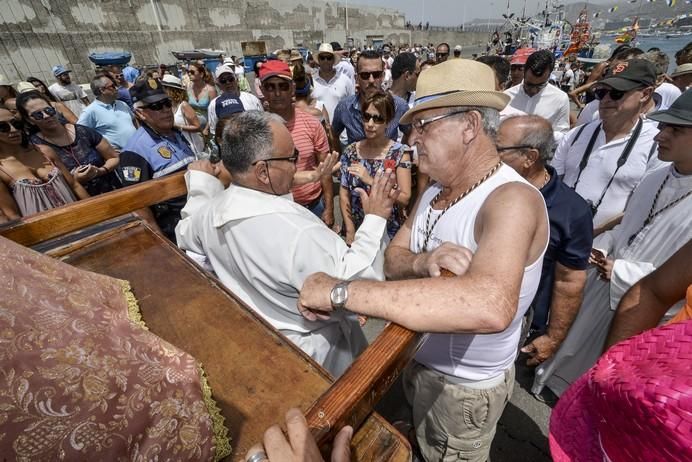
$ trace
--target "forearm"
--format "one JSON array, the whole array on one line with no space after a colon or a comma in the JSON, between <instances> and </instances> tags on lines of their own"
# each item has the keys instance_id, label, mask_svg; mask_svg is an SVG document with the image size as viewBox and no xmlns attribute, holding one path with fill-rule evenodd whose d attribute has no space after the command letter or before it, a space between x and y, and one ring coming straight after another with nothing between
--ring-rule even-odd
<instances>
[{"instance_id":1,"label":"forearm","mask_svg":"<svg viewBox=\"0 0 692 462\"><path fill-rule=\"evenodd\" d=\"M559 344L564 340L578 313L583 299L583 291L586 277L577 282L562 281L556 280L552 293L552 300L550 308L550 318L547 330L547 335Z\"/></svg>"},{"instance_id":2,"label":"forearm","mask_svg":"<svg viewBox=\"0 0 692 462\"><path fill-rule=\"evenodd\" d=\"M103 166L107 171L102 173L102 174L106 174L112 172L116 169L119 164L119 159L116 155L116 157L112 157L105 160L105 162Z\"/></svg>"},{"instance_id":3,"label":"forearm","mask_svg":"<svg viewBox=\"0 0 692 462\"><path fill-rule=\"evenodd\" d=\"M495 333L506 329L516 312L517 302L516 297L507 297L507 292L489 286L486 279L467 275L463 278L429 278L412 281L391 281L386 283L360 280L352 282L349 287L349 296L346 308L351 311L363 315L385 319L394 322L414 331L425 332L456 333ZM434 298L429 295L436 294Z\"/></svg>"},{"instance_id":4,"label":"forearm","mask_svg":"<svg viewBox=\"0 0 692 462\"><path fill-rule=\"evenodd\" d=\"M603 233L612 229L616 226L621 222L624 215L621 213L598 227L594 228L594 237L595 237Z\"/></svg>"},{"instance_id":5,"label":"forearm","mask_svg":"<svg viewBox=\"0 0 692 462\"><path fill-rule=\"evenodd\" d=\"M341 214L346 231L350 231L355 232L355 226L352 219L349 194L343 187L340 190L339 199L339 203Z\"/></svg>"},{"instance_id":6,"label":"forearm","mask_svg":"<svg viewBox=\"0 0 692 462\"><path fill-rule=\"evenodd\" d=\"M417 263L420 255L412 252L406 248L394 245L389 245L385 253L385 274L388 280L399 280L417 278L425 275L419 273L419 269Z\"/></svg>"},{"instance_id":7,"label":"forearm","mask_svg":"<svg viewBox=\"0 0 692 462\"><path fill-rule=\"evenodd\" d=\"M633 286L623 297L619 305L605 344L604 350L606 350L615 344L651 328L656 327L669 306L667 302L658 297L653 291L649 289L649 279L644 279L641 283Z\"/></svg>"},{"instance_id":8,"label":"forearm","mask_svg":"<svg viewBox=\"0 0 692 462\"><path fill-rule=\"evenodd\" d=\"M325 210L329 211L333 213L334 209L334 189L331 174L322 178L321 181L322 190Z\"/></svg>"}]
</instances>

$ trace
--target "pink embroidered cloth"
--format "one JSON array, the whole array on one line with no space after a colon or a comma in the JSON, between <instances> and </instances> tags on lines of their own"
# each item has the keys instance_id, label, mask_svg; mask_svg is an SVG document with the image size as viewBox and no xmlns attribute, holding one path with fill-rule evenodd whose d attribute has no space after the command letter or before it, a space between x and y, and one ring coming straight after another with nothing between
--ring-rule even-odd
<instances>
[{"instance_id":1,"label":"pink embroidered cloth","mask_svg":"<svg viewBox=\"0 0 692 462\"><path fill-rule=\"evenodd\" d=\"M216 445L212 415L207 405L212 398L204 393L205 383L199 366L195 359L130 320L128 313L128 286L126 282L81 270L30 250L0 237L0 454L10 460L26 461L69 460L159 461L214 460L226 455L230 449L227 439Z\"/></svg>"}]
</instances>

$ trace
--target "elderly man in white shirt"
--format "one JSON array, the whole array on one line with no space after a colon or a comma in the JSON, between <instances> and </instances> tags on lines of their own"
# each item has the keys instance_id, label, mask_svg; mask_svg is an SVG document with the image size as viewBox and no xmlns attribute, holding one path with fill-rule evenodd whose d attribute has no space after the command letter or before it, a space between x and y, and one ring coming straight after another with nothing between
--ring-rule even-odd
<instances>
[{"instance_id":1,"label":"elderly man in white shirt","mask_svg":"<svg viewBox=\"0 0 692 462\"><path fill-rule=\"evenodd\" d=\"M298 310L297 301L304 280L312 273L322 271L341 279L363 278L383 280L383 252L386 241L386 222L398 193L394 188L394 177L388 173L379 174L368 196L364 191L362 197L367 214L351 247L308 210L293 201L290 195L298 155L290 134L279 115L256 111L237 113L225 121L220 152L223 165L232 175L233 183L225 190L216 176L220 167L205 162L192 164L187 174L188 200L176 230L178 247L205 256L221 282L263 318L335 376L339 376L367 344L366 340L355 316L340 312L317 317L312 312Z\"/></svg>"},{"instance_id":2,"label":"elderly man in white shirt","mask_svg":"<svg viewBox=\"0 0 692 462\"><path fill-rule=\"evenodd\" d=\"M551 122L556 140L560 140L564 134L570 129L569 117L570 107L568 95L556 87L548 83L554 64L554 58L551 52L547 50L540 50L530 55L524 67L524 79L521 83L510 88L504 92L511 98L508 106L528 114L541 116Z\"/></svg>"},{"instance_id":3,"label":"elderly man in white shirt","mask_svg":"<svg viewBox=\"0 0 692 462\"><path fill-rule=\"evenodd\" d=\"M656 155L655 135L659 132L656 124L641 117L642 108L650 102L656 79L655 68L650 62L639 59L631 59L614 67L612 76L594 84L594 93L599 101L600 120L575 128L565 136L556 151L552 164L567 186L571 187L591 205L594 216L595 235L611 228L618 223L632 192L647 172L663 165Z\"/></svg>"}]
</instances>

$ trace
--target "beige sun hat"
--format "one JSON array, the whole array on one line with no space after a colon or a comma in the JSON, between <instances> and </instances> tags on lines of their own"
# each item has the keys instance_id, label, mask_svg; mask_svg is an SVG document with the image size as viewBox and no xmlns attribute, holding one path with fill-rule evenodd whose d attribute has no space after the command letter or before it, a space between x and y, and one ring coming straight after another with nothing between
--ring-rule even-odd
<instances>
[{"instance_id":1,"label":"beige sun hat","mask_svg":"<svg viewBox=\"0 0 692 462\"><path fill-rule=\"evenodd\" d=\"M495 108L499 111L505 108L511 97L501 92L495 91L495 73L489 66L473 60L463 59L455 59L438 64L422 72L417 80L415 105L402 116L400 123L409 124L413 115L422 110L437 108L461 106L475 106Z\"/></svg>"},{"instance_id":2,"label":"beige sun hat","mask_svg":"<svg viewBox=\"0 0 692 462\"><path fill-rule=\"evenodd\" d=\"M23 93L31 91L37 91L37 89L32 83L24 81L19 81L21 82L18 82L15 88L16 88L17 93Z\"/></svg>"},{"instance_id":3,"label":"beige sun hat","mask_svg":"<svg viewBox=\"0 0 692 462\"><path fill-rule=\"evenodd\" d=\"M680 65L676 68L674 72L669 76L671 77L676 77L692 73L692 63L688 63Z\"/></svg>"},{"instance_id":4,"label":"beige sun hat","mask_svg":"<svg viewBox=\"0 0 692 462\"><path fill-rule=\"evenodd\" d=\"M317 55L318 54L329 54L333 56L335 55L332 45L329 43L322 43L319 47Z\"/></svg>"}]
</instances>

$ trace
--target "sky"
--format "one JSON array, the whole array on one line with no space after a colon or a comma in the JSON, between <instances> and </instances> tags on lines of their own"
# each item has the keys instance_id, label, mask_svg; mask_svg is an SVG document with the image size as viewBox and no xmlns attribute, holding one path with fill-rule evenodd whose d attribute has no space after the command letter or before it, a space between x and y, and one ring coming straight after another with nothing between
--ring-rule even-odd
<instances>
[{"instance_id":1,"label":"sky","mask_svg":"<svg viewBox=\"0 0 692 462\"><path fill-rule=\"evenodd\" d=\"M507 0L365 0L353 0L353 4L357 4L388 7L396 9L405 13L407 19L416 24L423 18L422 23L429 21L431 25L448 26L454 26L461 25L464 21L464 14L468 23L475 18L499 18L507 9ZM526 10L527 16L535 14L544 8L546 0L526 0ZM510 6L510 11L521 15L525 0L509 0ZM560 3L584 3L576 0L567 0ZM604 3L604 0L589 0L593 3Z\"/></svg>"}]
</instances>

